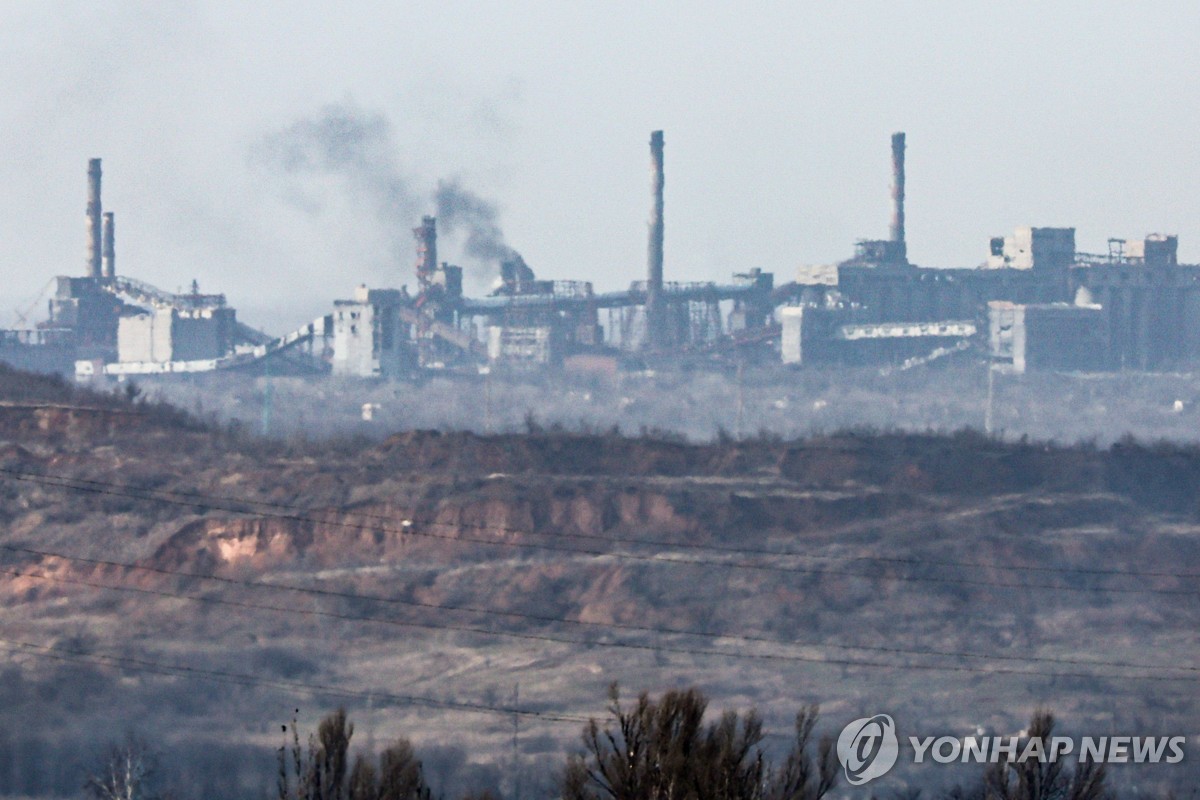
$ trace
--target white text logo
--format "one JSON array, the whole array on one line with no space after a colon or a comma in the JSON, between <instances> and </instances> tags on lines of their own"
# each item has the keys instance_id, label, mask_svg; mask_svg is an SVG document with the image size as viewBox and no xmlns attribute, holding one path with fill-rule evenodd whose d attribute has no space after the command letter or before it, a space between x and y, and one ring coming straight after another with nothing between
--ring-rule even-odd
<instances>
[{"instance_id":1,"label":"white text logo","mask_svg":"<svg viewBox=\"0 0 1200 800\"><path fill-rule=\"evenodd\" d=\"M872 717L855 720L844 728L837 741L837 752L849 784L856 786L864 784L887 773L895 764L898 752L898 742L893 719L884 713Z\"/></svg>"}]
</instances>

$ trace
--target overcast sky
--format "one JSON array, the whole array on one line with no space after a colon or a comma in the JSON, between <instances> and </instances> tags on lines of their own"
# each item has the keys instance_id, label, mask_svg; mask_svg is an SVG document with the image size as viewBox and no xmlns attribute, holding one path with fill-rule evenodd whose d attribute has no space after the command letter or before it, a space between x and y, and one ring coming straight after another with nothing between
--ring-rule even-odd
<instances>
[{"instance_id":1,"label":"overcast sky","mask_svg":"<svg viewBox=\"0 0 1200 800\"><path fill-rule=\"evenodd\" d=\"M104 205L117 214L118 271L173 290L198 277L202 290L225 292L243 320L279 333L312 318L362 282L381 287L412 284L411 229L432 205L438 180L452 180L495 205L505 238L543 278L587 278L606 291L643 276L649 196L648 137L660 127L666 136L666 273L669 280L727 280L730 273L757 265L788 281L799 264L831 263L849 256L855 238L885 238L889 217L889 135L907 131L909 257L927 266L970 266L984 261L988 238L1023 224L1076 227L1080 249L1102 251L1109 236L1179 233L1182 259L1200 262L1200 3L1032 2L655 3L439 2L68 3L6 1L0 7L0 265L5 279L0 323L9 324L55 274L83 274L87 158L104 158ZM331 119L355 119L369 134L368 159L350 166L332 156L298 168L278 151L281 138ZM442 257L466 265L478 292L491 267L471 262L454 236L444 236ZM373 184L372 164L389 173Z\"/></svg>"}]
</instances>

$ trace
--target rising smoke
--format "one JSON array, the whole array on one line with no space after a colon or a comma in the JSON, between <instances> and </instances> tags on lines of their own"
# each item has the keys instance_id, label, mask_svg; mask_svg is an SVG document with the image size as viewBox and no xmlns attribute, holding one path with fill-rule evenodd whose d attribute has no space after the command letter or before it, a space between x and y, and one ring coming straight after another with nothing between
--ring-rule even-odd
<instances>
[{"instance_id":1,"label":"rising smoke","mask_svg":"<svg viewBox=\"0 0 1200 800\"><path fill-rule=\"evenodd\" d=\"M458 179L439 181L435 194L437 216L444 232L452 236L465 236L464 247L466 253L472 257L487 262L503 261L513 258L515 253L505 242L497 220L498 212L493 204L463 187Z\"/></svg>"},{"instance_id":2,"label":"rising smoke","mask_svg":"<svg viewBox=\"0 0 1200 800\"><path fill-rule=\"evenodd\" d=\"M252 162L287 178L301 181L309 196L329 189L329 178L354 206L365 206L396 261L403 264L412 254L411 228L433 207L438 218L440 236L460 245L464 255L486 267L492 277L497 263L515 254L505 242L495 205L463 186L459 178L439 180L432 191L424 187L424 180L413 178L398 157L403 151L398 143L392 126L384 114L364 111L346 103L327 107L314 117L301 119L265 137L252 151ZM321 213L321 202L303 203L311 213Z\"/></svg>"},{"instance_id":3,"label":"rising smoke","mask_svg":"<svg viewBox=\"0 0 1200 800\"><path fill-rule=\"evenodd\" d=\"M294 193L290 199L313 214L320 214L324 206L321 200L318 178L335 178L334 186L346 194L352 205L369 212L396 259L410 249L407 222L419 216L422 204L411 180L404 173L395 156L397 152L390 124L383 115L365 113L349 105L329 106L315 117L299 120L265 137L252 151L252 162L299 182L309 198L316 197L316 201L300 202Z\"/></svg>"}]
</instances>

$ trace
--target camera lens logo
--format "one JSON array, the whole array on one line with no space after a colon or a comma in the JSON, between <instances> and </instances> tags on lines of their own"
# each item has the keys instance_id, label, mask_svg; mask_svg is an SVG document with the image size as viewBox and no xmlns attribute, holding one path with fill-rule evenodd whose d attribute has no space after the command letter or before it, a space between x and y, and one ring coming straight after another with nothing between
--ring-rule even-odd
<instances>
[{"instance_id":1,"label":"camera lens logo","mask_svg":"<svg viewBox=\"0 0 1200 800\"><path fill-rule=\"evenodd\" d=\"M879 714L872 717L855 720L843 729L837 741L837 753L849 784L855 786L862 785L887 773L895 764L898 754L898 744L894 720L886 714Z\"/></svg>"}]
</instances>

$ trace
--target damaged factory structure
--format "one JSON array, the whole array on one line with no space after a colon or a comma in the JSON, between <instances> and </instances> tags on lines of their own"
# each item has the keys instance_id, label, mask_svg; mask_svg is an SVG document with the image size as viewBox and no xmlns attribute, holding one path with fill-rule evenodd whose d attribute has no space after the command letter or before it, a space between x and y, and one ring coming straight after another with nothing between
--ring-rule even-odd
<instances>
[{"instance_id":1,"label":"damaged factory structure","mask_svg":"<svg viewBox=\"0 0 1200 800\"><path fill-rule=\"evenodd\" d=\"M596 291L591 281L540 278L518 253L509 252L499 265L499 281L487 296L466 296L461 267L439 260L437 218L427 215L413 228L415 260L411 293L399 269L395 286L355 288L348 299L333 300L331 311L282 336L271 336L244 324L220 294L203 294L194 280L190 292L172 294L116 272L115 215L102 209L100 158L87 165L86 264L82 276L57 277L46 320L32 327L0 331L0 359L22 368L64 373L86 380L246 369L269 359L272 373L398 379L430 371L598 371L722 367L749 363L786 369L831 363L909 368L944 359L968 359L1013 370L1107 371L1172 369L1200 362L1200 266L1179 264L1177 236L1153 234L1137 240L1109 239L1107 254L1078 252L1073 227L1024 227L990 240L983 262L967 268L929 268L911 263L905 228L905 133L892 135L892 212L888 239L857 241L853 257L833 266L799 269L794 280L778 285L771 272L745 267L727 283L668 281L665 242L665 142L662 130L650 136L650 197L645 278L620 291Z\"/></svg>"},{"instance_id":2,"label":"damaged factory structure","mask_svg":"<svg viewBox=\"0 0 1200 800\"><path fill-rule=\"evenodd\" d=\"M783 363L922 364L946 356L981 357L1019 372L1031 369L1087 372L1166 369L1200 361L1200 266L1177 263L1178 237L1152 234L1139 241L1110 238L1106 255L1077 252L1074 228L1020 227L1012 235L991 238L985 262L972 268L925 268L910 263L905 235L905 134L892 136L893 213L889 240L860 240L852 258L826 270L801 269L797 282L779 290L788 300L777 311L781 322L780 355Z\"/></svg>"},{"instance_id":3,"label":"damaged factory structure","mask_svg":"<svg viewBox=\"0 0 1200 800\"><path fill-rule=\"evenodd\" d=\"M320 371L323 367L312 355L290 352L300 343L313 341L315 330L313 324L285 337L273 338L238 321L223 295L202 294L195 280L189 293L174 294L116 272L115 214L103 211L101 189L102 176L101 159L91 159L88 168L86 264L83 277L59 276L53 282L54 292L48 303L48 319L34 328L0 331L0 359L20 368L46 372L72 373L81 378L211 371L239 367L273 356L286 359L293 368Z\"/></svg>"}]
</instances>

